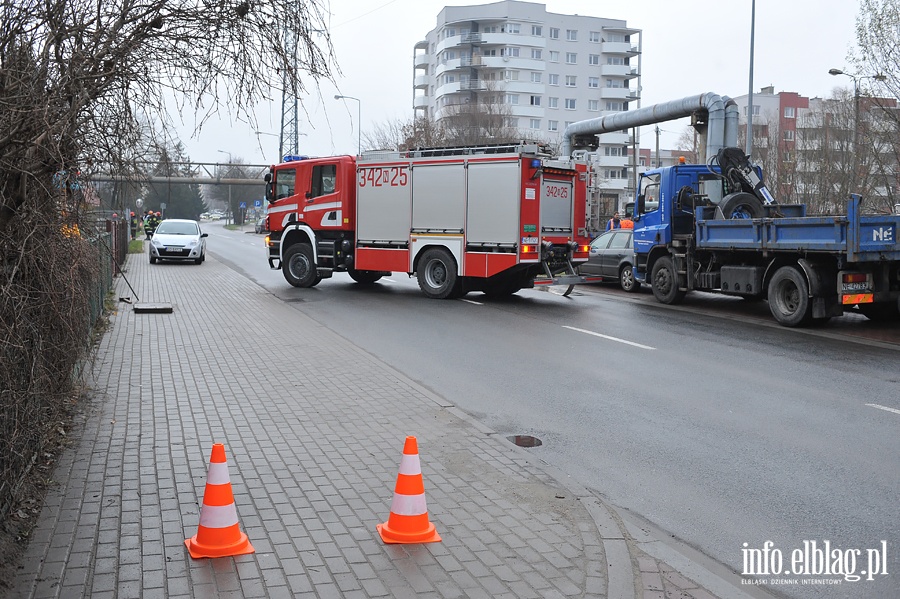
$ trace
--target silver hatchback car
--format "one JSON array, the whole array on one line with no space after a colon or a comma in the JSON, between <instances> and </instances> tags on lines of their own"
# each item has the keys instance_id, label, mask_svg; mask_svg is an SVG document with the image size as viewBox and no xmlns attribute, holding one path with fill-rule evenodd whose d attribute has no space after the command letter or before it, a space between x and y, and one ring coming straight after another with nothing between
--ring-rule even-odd
<instances>
[{"instance_id":1,"label":"silver hatchback car","mask_svg":"<svg viewBox=\"0 0 900 599\"><path fill-rule=\"evenodd\" d=\"M187 260L199 265L205 260L206 238L208 234L202 233L198 221L181 219L167 219L160 222L153 234L150 242L149 257L150 264L155 264L157 260Z\"/></svg>"}]
</instances>

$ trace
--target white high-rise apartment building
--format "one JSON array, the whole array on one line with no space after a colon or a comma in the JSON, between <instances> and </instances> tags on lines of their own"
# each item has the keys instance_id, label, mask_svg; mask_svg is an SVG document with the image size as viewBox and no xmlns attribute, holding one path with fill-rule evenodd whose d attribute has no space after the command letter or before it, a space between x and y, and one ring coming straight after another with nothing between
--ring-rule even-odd
<instances>
[{"instance_id":1,"label":"white high-rise apartment building","mask_svg":"<svg viewBox=\"0 0 900 599\"><path fill-rule=\"evenodd\" d=\"M438 121L452 114L455 106L474 103L505 104L510 126L519 130L524 137L558 144L566 127L572 123L639 107L641 31L627 26L625 21L588 16L549 13L544 4L509 0L489 4L446 7L438 14L436 27L415 45L414 72L414 109L417 117L426 116ZM595 160L600 192L616 208L630 182L628 150L634 140L627 131L601 135Z\"/></svg>"}]
</instances>

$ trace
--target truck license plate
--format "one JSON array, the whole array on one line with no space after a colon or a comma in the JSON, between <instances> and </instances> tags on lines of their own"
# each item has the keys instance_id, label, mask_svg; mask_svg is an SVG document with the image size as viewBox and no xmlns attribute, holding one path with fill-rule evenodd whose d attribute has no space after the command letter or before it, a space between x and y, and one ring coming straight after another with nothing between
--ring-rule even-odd
<instances>
[{"instance_id":1,"label":"truck license plate","mask_svg":"<svg viewBox=\"0 0 900 599\"><path fill-rule=\"evenodd\" d=\"M868 290L868 282L852 282L850 283L842 283L842 291L846 292L855 291L864 291Z\"/></svg>"}]
</instances>

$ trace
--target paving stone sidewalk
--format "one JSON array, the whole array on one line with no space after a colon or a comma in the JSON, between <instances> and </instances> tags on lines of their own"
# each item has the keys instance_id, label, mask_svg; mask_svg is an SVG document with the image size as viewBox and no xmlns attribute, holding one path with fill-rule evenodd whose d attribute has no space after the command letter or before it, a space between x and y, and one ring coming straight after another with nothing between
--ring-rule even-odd
<instances>
[{"instance_id":1,"label":"paving stone sidewalk","mask_svg":"<svg viewBox=\"0 0 900 599\"><path fill-rule=\"evenodd\" d=\"M72 448L61 457L44 509L17 576L13 597L478 597L749 598L723 579L711 578L716 595L644 551L616 513L588 490L560 482L552 469L395 370L210 256L204 264L148 264L146 255L130 255L126 275L137 297L120 276L116 293L135 302L170 302L172 314L138 314L131 304L119 302L90 368L94 396L85 408ZM240 524L257 553L217 559L190 559L183 540L196 534L212 444L224 443ZM430 518L444 541L420 545L384 545L374 527L388 518L405 436L417 436Z\"/></svg>"}]
</instances>

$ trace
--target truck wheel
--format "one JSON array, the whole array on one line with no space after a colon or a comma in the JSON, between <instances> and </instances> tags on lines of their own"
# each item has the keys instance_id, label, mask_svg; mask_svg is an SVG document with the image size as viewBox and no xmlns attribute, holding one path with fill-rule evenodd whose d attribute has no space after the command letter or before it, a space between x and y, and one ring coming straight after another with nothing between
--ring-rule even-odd
<instances>
[{"instance_id":1,"label":"truck wheel","mask_svg":"<svg viewBox=\"0 0 900 599\"><path fill-rule=\"evenodd\" d=\"M794 327L807 324L811 321L812 305L810 301L808 284L803 274L796 268L792 266L783 266L776 272L769 283L768 292L769 309L775 319L783 326Z\"/></svg>"},{"instance_id":2,"label":"truck wheel","mask_svg":"<svg viewBox=\"0 0 900 599\"><path fill-rule=\"evenodd\" d=\"M421 290L426 296L435 299L444 299L460 295L462 286L458 284L455 259L443 248L433 248L425 251L418 264L417 273L418 282Z\"/></svg>"},{"instance_id":3,"label":"truck wheel","mask_svg":"<svg viewBox=\"0 0 900 599\"><path fill-rule=\"evenodd\" d=\"M762 218L765 212L761 201L755 195L745 192L740 192L726 195L719 205L726 219L743 219Z\"/></svg>"},{"instance_id":4,"label":"truck wheel","mask_svg":"<svg viewBox=\"0 0 900 599\"><path fill-rule=\"evenodd\" d=\"M383 276L381 271L376 271L358 270L351 268L348 271L349 276L356 282L360 284L371 284L379 280Z\"/></svg>"},{"instance_id":5,"label":"truck wheel","mask_svg":"<svg viewBox=\"0 0 900 599\"><path fill-rule=\"evenodd\" d=\"M667 255L658 259L654 264L651 275L652 289L655 297L660 303L669 304L679 304L687 293L679 288L677 273L672 258Z\"/></svg>"},{"instance_id":6,"label":"truck wheel","mask_svg":"<svg viewBox=\"0 0 900 599\"><path fill-rule=\"evenodd\" d=\"M619 275L619 281L622 289L627 292L635 292L639 290L641 285L635 279L632 265L626 264L621 269Z\"/></svg>"},{"instance_id":7,"label":"truck wheel","mask_svg":"<svg viewBox=\"0 0 900 599\"><path fill-rule=\"evenodd\" d=\"M308 243L298 243L289 247L285 253L282 268L285 279L293 286L303 288L313 287L319 281L311 247Z\"/></svg>"}]
</instances>

